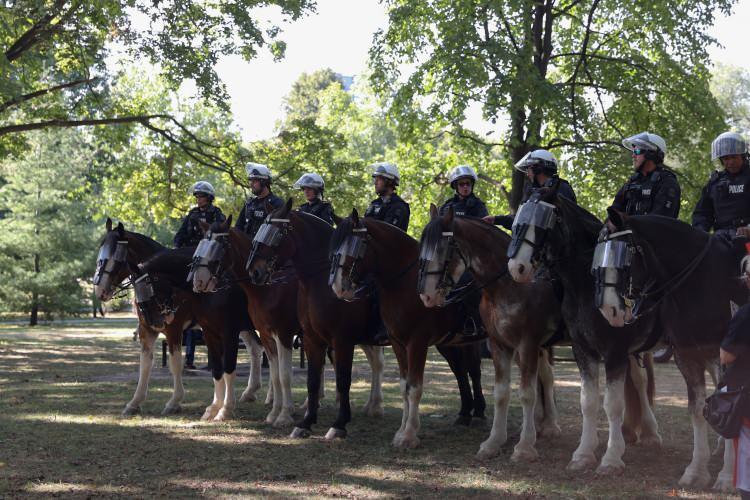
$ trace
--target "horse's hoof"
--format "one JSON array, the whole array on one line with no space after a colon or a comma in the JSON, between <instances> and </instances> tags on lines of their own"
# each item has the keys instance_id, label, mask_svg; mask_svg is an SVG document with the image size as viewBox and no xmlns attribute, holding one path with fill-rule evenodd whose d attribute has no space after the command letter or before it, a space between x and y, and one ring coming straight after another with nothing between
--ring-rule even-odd
<instances>
[{"instance_id":1,"label":"horse's hoof","mask_svg":"<svg viewBox=\"0 0 750 500\"><path fill-rule=\"evenodd\" d=\"M280 428L292 426L295 423L292 417L288 415L279 415L275 420L272 425L276 428Z\"/></svg>"},{"instance_id":2,"label":"horse's hoof","mask_svg":"<svg viewBox=\"0 0 750 500\"><path fill-rule=\"evenodd\" d=\"M500 448L479 446L481 447L474 457L478 460L483 461L491 459L499 455L500 453Z\"/></svg>"},{"instance_id":3,"label":"horse's hoof","mask_svg":"<svg viewBox=\"0 0 750 500\"><path fill-rule=\"evenodd\" d=\"M211 420L215 417L218 412L219 411L215 408L209 406L204 412L204 413L201 417L201 421L207 421Z\"/></svg>"},{"instance_id":4,"label":"horse's hoof","mask_svg":"<svg viewBox=\"0 0 750 500\"><path fill-rule=\"evenodd\" d=\"M366 416L371 417L384 417L384 410L382 404L372 404L364 407L363 412Z\"/></svg>"},{"instance_id":5,"label":"horse's hoof","mask_svg":"<svg viewBox=\"0 0 750 500\"><path fill-rule=\"evenodd\" d=\"M181 412L181 407L178 403L178 405L172 406L166 406L161 413L163 415L173 415L177 414Z\"/></svg>"},{"instance_id":6,"label":"horse's hoof","mask_svg":"<svg viewBox=\"0 0 750 500\"><path fill-rule=\"evenodd\" d=\"M569 462L566 468L569 471L582 471L591 469L596 466L596 458L592 455L582 457L574 458Z\"/></svg>"},{"instance_id":7,"label":"horse's hoof","mask_svg":"<svg viewBox=\"0 0 750 500\"><path fill-rule=\"evenodd\" d=\"M246 391L245 392L244 391L239 399L239 401L244 403L247 402L253 402L257 400L256 396L255 391L250 392Z\"/></svg>"},{"instance_id":8,"label":"horse's hoof","mask_svg":"<svg viewBox=\"0 0 750 500\"><path fill-rule=\"evenodd\" d=\"M347 431L344 429L338 429L332 426L325 435L325 439L328 441L332 441L336 439L343 439L347 437Z\"/></svg>"},{"instance_id":9,"label":"horse's hoof","mask_svg":"<svg viewBox=\"0 0 750 500\"><path fill-rule=\"evenodd\" d=\"M311 430L306 428L296 427L295 427L289 437L293 439L300 439L309 438L311 435Z\"/></svg>"},{"instance_id":10,"label":"horse's hoof","mask_svg":"<svg viewBox=\"0 0 750 500\"><path fill-rule=\"evenodd\" d=\"M603 463L598 466L596 470L596 475L601 476L614 476L619 475L623 473L625 469L625 464L620 460L617 461L620 463L613 463L605 464Z\"/></svg>"},{"instance_id":11,"label":"horse's hoof","mask_svg":"<svg viewBox=\"0 0 750 500\"><path fill-rule=\"evenodd\" d=\"M713 489L718 491L725 492L731 492L735 491L733 482L733 478L731 474L724 474L720 473L717 478L713 486Z\"/></svg>"},{"instance_id":12,"label":"horse's hoof","mask_svg":"<svg viewBox=\"0 0 750 500\"><path fill-rule=\"evenodd\" d=\"M402 436L397 436L394 440L393 445L398 448L407 449L412 449L418 447L420 441L416 435L412 436L405 434L400 435Z\"/></svg>"},{"instance_id":13,"label":"horse's hoof","mask_svg":"<svg viewBox=\"0 0 750 500\"><path fill-rule=\"evenodd\" d=\"M226 408L221 408L214 418L213 419L214 422L219 422L226 421L232 419L233 415L233 414L232 410L224 409Z\"/></svg>"},{"instance_id":14,"label":"horse's hoof","mask_svg":"<svg viewBox=\"0 0 750 500\"><path fill-rule=\"evenodd\" d=\"M469 415L459 415L454 422L453 425L458 426L469 426L471 423L472 417Z\"/></svg>"},{"instance_id":15,"label":"horse's hoof","mask_svg":"<svg viewBox=\"0 0 750 500\"><path fill-rule=\"evenodd\" d=\"M122 411L121 416L124 417L130 417L134 416L142 414L141 413L141 408L139 407L134 407L126 406L124 410Z\"/></svg>"},{"instance_id":16,"label":"horse's hoof","mask_svg":"<svg viewBox=\"0 0 750 500\"><path fill-rule=\"evenodd\" d=\"M561 428L556 424L543 425L538 435L543 438L556 438L562 436Z\"/></svg>"},{"instance_id":17,"label":"horse's hoof","mask_svg":"<svg viewBox=\"0 0 750 500\"><path fill-rule=\"evenodd\" d=\"M511 456L511 460L515 462L533 462L538 459L538 455L537 451L533 448L527 449L522 449L516 448Z\"/></svg>"},{"instance_id":18,"label":"horse's hoof","mask_svg":"<svg viewBox=\"0 0 750 500\"><path fill-rule=\"evenodd\" d=\"M702 489L707 487L710 482L710 475L706 469L702 472L694 472L690 470L686 470L682 477L680 479L678 485L684 487L689 487L698 489Z\"/></svg>"}]
</instances>

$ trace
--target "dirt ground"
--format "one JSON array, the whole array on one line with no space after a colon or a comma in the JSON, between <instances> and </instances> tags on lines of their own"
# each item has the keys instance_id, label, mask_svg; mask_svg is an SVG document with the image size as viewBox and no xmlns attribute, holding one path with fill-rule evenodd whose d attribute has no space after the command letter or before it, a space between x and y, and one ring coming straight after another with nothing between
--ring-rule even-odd
<instances>
[{"instance_id":1,"label":"dirt ground","mask_svg":"<svg viewBox=\"0 0 750 500\"><path fill-rule=\"evenodd\" d=\"M421 447L404 452L389 445L401 419L397 374L393 352L386 351L385 417L365 418L358 410L368 398L369 370L361 352L357 354L352 395L355 409L347 440L330 443L321 439L335 416L333 372L326 369L326 396L314 436L306 440L288 439L289 429L273 429L262 422L267 411L261 402L239 404L235 421L219 424L200 423L198 419L213 395L209 376L185 376L186 397L181 415L164 417L159 414L171 391L169 372L157 365L142 416L124 419L119 414L135 390L139 347L131 338L135 320L123 318L30 328L10 324L0 325L0 498L35 497L303 497L408 498L438 497L599 498L651 498L655 497L718 498L715 492L678 489L677 482L692 453L692 433L687 413L684 382L673 364L658 365L656 411L664 444L660 449L630 446L625 453L626 472L618 477L599 478L592 472L574 474L564 470L580 434L579 381L574 363L562 360L555 365L556 386L563 437L538 441L539 461L528 465L510 462L513 445L517 442L521 413L515 391L509 419L510 438L500 457L482 463L473 458L490 426L454 427L452 423L459 404L456 384L445 362L431 350L422 409ZM484 391L491 408L493 375L490 361L484 360ZM304 400L304 371L296 369L293 393L298 404ZM601 411L599 456L606 442L606 419ZM721 468L721 456L711 458L712 475ZM205 351L199 349L196 364L205 363ZM557 356L570 357L564 349ZM247 379L238 382L240 392Z\"/></svg>"}]
</instances>

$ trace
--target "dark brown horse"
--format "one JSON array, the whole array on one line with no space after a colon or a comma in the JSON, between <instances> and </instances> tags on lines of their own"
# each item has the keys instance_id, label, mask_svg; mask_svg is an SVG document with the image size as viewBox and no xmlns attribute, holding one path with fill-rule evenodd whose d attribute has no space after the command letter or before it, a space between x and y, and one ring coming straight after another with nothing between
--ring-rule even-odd
<instances>
[{"instance_id":1,"label":"dark brown horse","mask_svg":"<svg viewBox=\"0 0 750 500\"><path fill-rule=\"evenodd\" d=\"M145 235L126 230L121 222L114 228L111 219L107 219L106 226L107 232L101 245L95 279L95 293L100 300L106 301L111 299L122 284L129 278L134 282L140 275L139 264L161 252L166 251L165 247ZM139 313L138 331L141 348L138 384L134 395L123 411L123 417L140 413L140 407L147 395L149 381L153 364L154 348L159 332L151 327ZM182 336L181 322L179 317L175 322L164 327L163 332L166 336L169 352L169 368L173 378L173 392L162 413L171 414L181 411L180 404L184 397L184 389L182 381L182 352L181 348ZM243 332L243 339L250 355L250 376L247 387L240 401L251 401L255 399L255 393L260 386L260 372L262 351L259 344L248 332ZM185 310L179 314L187 314Z\"/></svg>"},{"instance_id":2,"label":"dark brown horse","mask_svg":"<svg viewBox=\"0 0 750 500\"><path fill-rule=\"evenodd\" d=\"M537 434L535 419L538 376L543 390L542 405L544 412L540 433L546 436L558 436L560 432L554 396L554 380L551 366L543 345L551 340L561 323L560 308L549 280L541 280L528 284L516 283L509 275L505 255L510 239L507 234L479 219L467 218L455 218L452 208L440 217L436 206L430 208L431 220L424 230L420 242L420 296L427 307L444 307L449 296L465 272L470 272L477 287L481 287L482 298L480 312L489 335L495 371L495 406L493 426L490 436L481 446L477 456L482 459L496 456L507 439L507 416L510 399L511 366L515 353L520 369L520 386L523 420L520 440L514 450L512 460L531 461L538 457L535 445Z\"/></svg>"},{"instance_id":3,"label":"dark brown horse","mask_svg":"<svg viewBox=\"0 0 750 500\"><path fill-rule=\"evenodd\" d=\"M419 250L419 244L399 228L373 219L360 219L355 209L349 218L341 220L332 236L331 247L334 255L331 266L331 286L338 297L347 300L355 300L366 286L367 276L373 276L380 300L380 311L399 364L401 392L403 399L403 414L401 426L393 440L394 446L411 448L418 445L419 415L419 404L422 396L424 370L429 346L449 343L463 329L464 315L459 304L437 309L425 307L416 291Z\"/></svg>"},{"instance_id":4,"label":"dark brown horse","mask_svg":"<svg viewBox=\"0 0 750 500\"><path fill-rule=\"evenodd\" d=\"M294 423L292 417L294 410L291 390L292 370L292 348L293 338L300 330L297 313L297 279L292 269L280 272L274 285L267 287L254 286L247 277L245 267L252 248L252 242L246 234L231 227L231 215L226 222L213 224L210 228L203 222L201 226L206 233L206 237L199 246L194 259L191 274L191 279L195 292L210 293L235 281L244 290L247 300L247 309L254 328L259 332L261 341L267 352L271 368L270 372L273 389L273 406L265 421L277 427L289 426Z\"/></svg>"},{"instance_id":5,"label":"dark brown horse","mask_svg":"<svg viewBox=\"0 0 750 500\"><path fill-rule=\"evenodd\" d=\"M234 387L239 332L251 330L244 292L236 285L227 287L213 294L196 294L191 289L191 284L186 280L195 249L190 247L161 252L140 265L141 275L135 283L136 300L141 317L156 331L174 325L183 330L196 323L202 328L214 382L214 398L200 419L221 421L231 418L236 405Z\"/></svg>"},{"instance_id":6,"label":"dark brown horse","mask_svg":"<svg viewBox=\"0 0 750 500\"><path fill-rule=\"evenodd\" d=\"M336 385L339 407L336 419L326 435L326 440L346 436L346 424L351 420L350 391L354 349L368 326L368 318L371 305L369 300L345 302L338 299L327 284L329 272L328 249L333 228L320 218L304 213L291 211L291 198L285 205L274 212L258 232L247 267L254 285L267 285L271 283L279 264L291 261L296 269L299 286L297 310L304 333L304 349L308 359L307 374L308 406L304 417L296 426L291 437L306 437L310 435L313 424L317 423L321 379L327 347L333 348ZM382 374L384 365L383 348L378 346L361 345L370 363L372 371L371 392L363 411L370 416L383 415Z\"/></svg>"}]
</instances>

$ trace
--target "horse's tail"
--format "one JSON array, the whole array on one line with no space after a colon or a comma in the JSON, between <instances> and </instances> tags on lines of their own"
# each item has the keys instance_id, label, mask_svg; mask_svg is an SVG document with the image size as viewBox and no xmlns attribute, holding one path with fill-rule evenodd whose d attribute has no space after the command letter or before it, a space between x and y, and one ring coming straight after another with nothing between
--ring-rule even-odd
<instances>
[{"instance_id":1,"label":"horse's tail","mask_svg":"<svg viewBox=\"0 0 750 500\"><path fill-rule=\"evenodd\" d=\"M638 435L641 425L642 415L640 401L637 386L632 377L639 375L632 372L640 368L636 365L635 368L630 360L627 366L624 389L625 405L625 414L622 426L622 431L625 442L629 444L635 443L638 439Z\"/></svg>"}]
</instances>

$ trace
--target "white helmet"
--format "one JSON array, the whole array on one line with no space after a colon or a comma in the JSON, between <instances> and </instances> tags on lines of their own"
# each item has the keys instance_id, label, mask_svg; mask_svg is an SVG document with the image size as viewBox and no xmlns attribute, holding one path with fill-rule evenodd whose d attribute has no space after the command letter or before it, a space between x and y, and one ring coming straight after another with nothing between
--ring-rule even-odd
<instances>
[{"instance_id":1,"label":"white helmet","mask_svg":"<svg viewBox=\"0 0 750 500\"><path fill-rule=\"evenodd\" d=\"M449 174L448 180L450 185L455 188L454 183L460 179L465 178L471 178L475 182L477 181L478 177L476 173L473 168L467 165L459 165L451 170Z\"/></svg>"},{"instance_id":2,"label":"white helmet","mask_svg":"<svg viewBox=\"0 0 750 500\"><path fill-rule=\"evenodd\" d=\"M293 187L294 189L311 188L317 189L323 192L324 188L324 180L319 174L315 173L305 173L294 183Z\"/></svg>"},{"instance_id":3,"label":"white helmet","mask_svg":"<svg viewBox=\"0 0 750 500\"><path fill-rule=\"evenodd\" d=\"M665 156L667 152L667 148L665 140L661 137L655 134L647 132L643 132L627 138L622 141L623 146L627 149L631 151L638 148L653 151L660 152Z\"/></svg>"},{"instance_id":4,"label":"white helmet","mask_svg":"<svg viewBox=\"0 0 750 500\"><path fill-rule=\"evenodd\" d=\"M711 150L711 158L713 162L725 156L738 155L743 155L747 154L747 143L741 135L735 132L725 132L716 137L712 143Z\"/></svg>"},{"instance_id":5,"label":"white helmet","mask_svg":"<svg viewBox=\"0 0 750 500\"><path fill-rule=\"evenodd\" d=\"M395 185L399 185L400 177L398 169L396 165L392 163L386 162L378 162L369 166L372 171L372 178L381 177L393 180Z\"/></svg>"},{"instance_id":6,"label":"white helmet","mask_svg":"<svg viewBox=\"0 0 750 500\"><path fill-rule=\"evenodd\" d=\"M269 169L266 165L256 163L248 162L245 167L249 180L256 179L261 179L271 181L272 177L271 171Z\"/></svg>"},{"instance_id":7,"label":"white helmet","mask_svg":"<svg viewBox=\"0 0 750 500\"><path fill-rule=\"evenodd\" d=\"M212 197L216 196L215 195L215 190L213 186L209 182L205 181L198 181L191 187L189 191L192 196L198 193L204 193Z\"/></svg>"},{"instance_id":8,"label":"white helmet","mask_svg":"<svg viewBox=\"0 0 750 500\"><path fill-rule=\"evenodd\" d=\"M548 151L543 149L537 149L528 153L520 160L515 164L515 168L520 171L525 173L529 167L539 165L550 175L556 174L558 169L558 162L554 155Z\"/></svg>"}]
</instances>

